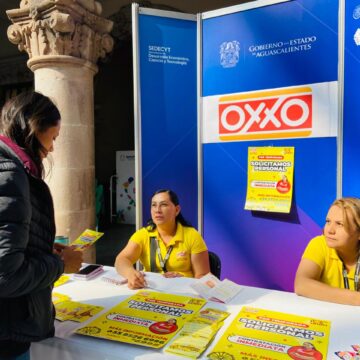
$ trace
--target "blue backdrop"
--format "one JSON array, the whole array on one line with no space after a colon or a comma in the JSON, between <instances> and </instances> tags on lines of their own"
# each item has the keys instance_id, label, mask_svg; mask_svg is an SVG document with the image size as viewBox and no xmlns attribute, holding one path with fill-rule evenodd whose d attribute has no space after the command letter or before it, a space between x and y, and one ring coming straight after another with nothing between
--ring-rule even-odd
<instances>
[{"instance_id":1,"label":"blue backdrop","mask_svg":"<svg viewBox=\"0 0 360 360\"><path fill-rule=\"evenodd\" d=\"M343 195L360 197L360 189L359 185L360 173L359 159L360 149L360 112L359 99L360 77L360 2L353 0L346 0L345 5L346 9L345 14L345 50L344 63L345 67L344 76L344 93L343 132Z\"/></svg>"},{"instance_id":2,"label":"blue backdrop","mask_svg":"<svg viewBox=\"0 0 360 360\"><path fill-rule=\"evenodd\" d=\"M222 255L223 277L231 278L241 284L292 291L294 275L302 253L308 241L314 236L320 234L328 207L336 196L336 137L322 137L280 140L270 140L203 143L204 211L204 236L209 248ZM337 81L338 37L338 0L297 0L207 19L203 21L203 97L207 96ZM293 204L290 214L281 214L244 211L247 181L247 152L249 146L295 146L295 166ZM234 41L239 43L238 63L231 67L222 66L218 55L222 43ZM203 126L207 127L207 119L203 119Z\"/></svg>"},{"instance_id":3,"label":"blue backdrop","mask_svg":"<svg viewBox=\"0 0 360 360\"><path fill-rule=\"evenodd\" d=\"M141 156L143 207L143 219L145 223L150 217L150 203L151 195L157 190L163 188L169 188L175 191L179 196L184 216L197 228L197 105L196 82L196 21L187 20L140 14L139 19L140 63L141 107Z\"/></svg>"},{"instance_id":4,"label":"blue backdrop","mask_svg":"<svg viewBox=\"0 0 360 360\"><path fill-rule=\"evenodd\" d=\"M338 27L337 23L338 9L338 0L295 0L208 19L203 22L203 96L299 85L337 80L337 59ZM240 46L240 57L237 66L229 68L222 67L219 63L219 47L221 43L232 40L239 40ZM281 55L265 56L267 51L281 51L285 52ZM296 46L302 46L303 51L293 51ZM261 45L267 46L261 52ZM312 41L315 36L317 41Z\"/></svg>"}]
</instances>

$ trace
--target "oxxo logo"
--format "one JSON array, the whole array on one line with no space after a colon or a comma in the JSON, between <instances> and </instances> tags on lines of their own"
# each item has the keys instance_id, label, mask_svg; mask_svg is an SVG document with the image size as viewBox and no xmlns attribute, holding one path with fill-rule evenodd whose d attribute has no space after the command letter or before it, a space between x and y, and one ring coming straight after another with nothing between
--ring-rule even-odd
<instances>
[{"instance_id":1,"label":"oxxo logo","mask_svg":"<svg viewBox=\"0 0 360 360\"><path fill-rule=\"evenodd\" d=\"M305 137L310 135L312 130L312 90L308 87L295 88L272 91L268 91L220 97L219 102L219 136L221 140L252 139L299 137Z\"/></svg>"}]
</instances>

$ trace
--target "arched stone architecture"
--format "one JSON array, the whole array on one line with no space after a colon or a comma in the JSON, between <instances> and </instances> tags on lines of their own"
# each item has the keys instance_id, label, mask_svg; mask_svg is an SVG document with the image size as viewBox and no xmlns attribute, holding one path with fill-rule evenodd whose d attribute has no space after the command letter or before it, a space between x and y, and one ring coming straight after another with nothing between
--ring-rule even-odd
<instances>
[{"instance_id":1,"label":"arched stone architecture","mask_svg":"<svg viewBox=\"0 0 360 360\"><path fill-rule=\"evenodd\" d=\"M112 50L113 40L109 33L112 28L113 22L101 17L101 4L92 0L21 0L19 9L8 10L7 14L13 24L8 28L8 37L11 42L18 45L19 51L25 51L29 54L28 67L34 72L35 89L53 99L60 109L62 120L61 134L56 142L52 169L47 179L54 198L57 229L57 234L67 235L73 240L86 228L95 228L95 209L94 118L93 91L93 77L97 70L96 61ZM85 257L85 261L95 262L95 251L91 248Z\"/></svg>"}]
</instances>

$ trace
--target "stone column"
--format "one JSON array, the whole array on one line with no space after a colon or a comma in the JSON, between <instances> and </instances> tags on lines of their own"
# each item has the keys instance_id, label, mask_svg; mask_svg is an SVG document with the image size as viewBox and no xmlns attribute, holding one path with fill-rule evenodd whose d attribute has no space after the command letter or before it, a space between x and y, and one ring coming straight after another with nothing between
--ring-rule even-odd
<instances>
[{"instance_id":1,"label":"stone column","mask_svg":"<svg viewBox=\"0 0 360 360\"><path fill-rule=\"evenodd\" d=\"M97 71L96 61L112 50L113 41L109 34L112 28L112 22L101 17L101 5L97 1L89 0L22 0L19 9L8 10L7 14L13 24L8 28L8 37L11 42L18 45L19 51L25 51L29 54L28 66L34 73L36 90L50 97L57 105L61 113L61 132L55 144L55 149L52 155L52 168L47 165L48 174L46 179L51 189L54 200L57 231L57 235L68 235L72 241L86 228L95 229L95 182L93 77ZM85 262L95 262L95 249L89 249L85 255Z\"/></svg>"}]
</instances>

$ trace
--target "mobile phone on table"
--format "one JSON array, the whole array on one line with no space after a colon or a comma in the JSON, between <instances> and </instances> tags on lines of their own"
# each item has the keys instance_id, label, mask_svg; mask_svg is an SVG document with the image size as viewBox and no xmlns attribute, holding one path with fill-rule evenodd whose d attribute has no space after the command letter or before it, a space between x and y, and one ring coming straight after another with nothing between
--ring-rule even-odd
<instances>
[{"instance_id":1,"label":"mobile phone on table","mask_svg":"<svg viewBox=\"0 0 360 360\"><path fill-rule=\"evenodd\" d=\"M78 280L87 280L91 279L100 274L104 271L103 266L104 265L94 264L90 264L86 265L82 268L76 273L74 273L74 278Z\"/></svg>"}]
</instances>

